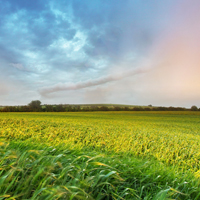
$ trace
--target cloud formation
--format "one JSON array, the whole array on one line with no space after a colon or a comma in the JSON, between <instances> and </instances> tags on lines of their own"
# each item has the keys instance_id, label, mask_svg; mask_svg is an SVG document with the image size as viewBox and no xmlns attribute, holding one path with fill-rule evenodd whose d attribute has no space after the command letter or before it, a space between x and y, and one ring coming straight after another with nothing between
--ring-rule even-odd
<instances>
[{"instance_id":1,"label":"cloud formation","mask_svg":"<svg viewBox=\"0 0 200 200\"><path fill-rule=\"evenodd\" d=\"M96 86L111 82L120 80L127 77L136 75L142 73L146 72L147 70L148 69L141 68L126 72L124 72L119 74L115 74L99 78L92 80L82 81L84 82L79 82L75 84L57 84L51 87L44 88L40 90L41 95L47 95L47 94L56 92L61 91L72 90L76 90L89 87Z\"/></svg>"},{"instance_id":2,"label":"cloud formation","mask_svg":"<svg viewBox=\"0 0 200 200\"><path fill-rule=\"evenodd\" d=\"M109 1L104 3L100 0L93 1L69 0L58 1L52 0L48 1L44 0L27 1L21 0L0 0L1 5L0 12L0 66L2 83L7 89L3 93L5 98L0 99L0 104L26 104L35 99L40 99L44 103L89 103L89 96L93 97L92 90L96 96L99 91L109 91L106 98L100 95L96 98L100 102L136 104L146 104L188 106L195 104L200 106L199 79L200 72L199 67L199 57L200 48L199 37L200 33L199 14L200 4L198 0L191 1L185 0L153 1Z\"/></svg>"}]
</instances>

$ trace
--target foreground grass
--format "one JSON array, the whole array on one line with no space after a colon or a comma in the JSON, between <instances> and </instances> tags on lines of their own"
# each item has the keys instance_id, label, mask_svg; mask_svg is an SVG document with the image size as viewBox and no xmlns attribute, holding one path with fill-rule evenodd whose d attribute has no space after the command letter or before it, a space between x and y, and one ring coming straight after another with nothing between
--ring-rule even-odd
<instances>
[{"instance_id":1,"label":"foreground grass","mask_svg":"<svg viewBox=\"0 0 200 200\"><path fill-rule=\"evenodd\" d=\"M167 167L161 163L156 161L151 161L133 158L123 157L123 155L104 155L94 151L90 152L85 150L79 151L78 150L66 149L60 146L56 148L47 146L43 144L38 145L34 143L20 142L2 142L0 148L0 199L90 199L152 199L157 200L170 198L183 199L191 199L195 200L200 198L200 190L198 181L189 173L184 173L178 172L178 169Z\"/></svg>"},{"instance_id":2,"label":"foreground grass","mask_svg":"<svg viewBox=\"0 0 200 200\"><path fill-rule=\"evenodd\" d=\"M165 199L187 199L195 200L200 199L199 179L200 175L200 169L199 165L200 155L200 130L199 121L200 113L194 112L101 112L96 113L1 113L0 118L0 199L120 199L152 199L156 200Z\"/></svg>"}]
</instances>

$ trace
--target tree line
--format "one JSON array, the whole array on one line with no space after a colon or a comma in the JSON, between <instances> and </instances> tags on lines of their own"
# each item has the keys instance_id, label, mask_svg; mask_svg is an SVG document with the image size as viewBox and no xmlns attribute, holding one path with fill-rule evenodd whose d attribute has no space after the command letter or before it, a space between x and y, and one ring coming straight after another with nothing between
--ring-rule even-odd
<instances>
[{"instance_id":1,"label":"tree line","mask_svg":"<svg viewBox=\"0 0 200 200\"><path fill-rule=\"evenodd\" d=\"M138 106L133 107L125 106L96 106L90 105L92 106L68 105L61 105L63 104L55 105L41 105L41 102L38 100L34 100L36 101L31 101L28 105L24 106L6 106L1 108L0 111L3 112L80 112L99 111L200 111L200 108L197 108L197 106L193 106L189 109L181 107L171 107L173 106L167 107L161 107L163 106L158 107L154 107L150 105L146 107Z\"/></svg>"}]
</instances>

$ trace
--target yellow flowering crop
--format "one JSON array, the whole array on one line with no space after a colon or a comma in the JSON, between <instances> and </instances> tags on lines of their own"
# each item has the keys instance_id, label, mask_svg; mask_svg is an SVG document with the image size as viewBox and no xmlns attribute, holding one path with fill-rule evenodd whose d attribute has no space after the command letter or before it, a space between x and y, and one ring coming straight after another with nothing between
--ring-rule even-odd
<instances>
[{"instance_id":1,"label":"yellow flowering crop","mask_svg":"<svg viewBox=\"0 0 200 200\"><path fill-rule=\"evenodd\" d=\"M199 166L200 154L200 112L179 112L105 112L71 113L0 113L0 137L7 140L26 140L38 143L45 143L51 145L62 145L74 148L86 148L97 149L103 151L117 153L122 153L145 158L151 157L168 164L177 166L184 169L189 169L196 172L199 177L200 164Z\"/></svg>"}]
</instances>

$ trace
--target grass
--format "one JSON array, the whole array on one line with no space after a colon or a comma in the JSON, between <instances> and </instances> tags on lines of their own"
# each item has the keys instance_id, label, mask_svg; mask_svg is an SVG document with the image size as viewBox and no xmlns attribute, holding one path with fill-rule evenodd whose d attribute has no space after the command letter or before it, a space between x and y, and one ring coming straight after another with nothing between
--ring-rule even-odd
<instances>
[{"instance_id":1,"label":"grass","mask_svg":"<svg viewBox=\"0 0 200 200\"><path fill-rule=\"evenodd\" d=\"M200 115L195 112L124 112L95 113L2 113L0 116L0 123L1 127L0 132L1 139L0 144L0 199L145 199L147 200L152 199L156 200L165 199L200 199L199 176L200 178L199 164L199 134L200 128L198 124Z\"/></svg>"},{"instance_id":2,"label":"grass","mask_svg":"<svg viewBox=\"0 0 200 200\"><path fill-rule=\"evenodd\" d=\"M200 194L200 190L198 186L198 181L194 179L193 175L189 173L185 174L180 172L178 174L175 168L167 167L160 162L128 157L124 158L123 155L108 155L93 151L93 152L68 149L57 146L57 148L52 147L24 142L15 142L7 143L2 142L0 150L1 154L0 170L0 199L90 199L164 199L168 197L179 199L198 199L198 194Z\"/></svg>"}]
</instances>

